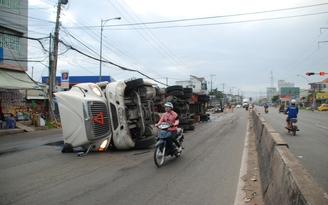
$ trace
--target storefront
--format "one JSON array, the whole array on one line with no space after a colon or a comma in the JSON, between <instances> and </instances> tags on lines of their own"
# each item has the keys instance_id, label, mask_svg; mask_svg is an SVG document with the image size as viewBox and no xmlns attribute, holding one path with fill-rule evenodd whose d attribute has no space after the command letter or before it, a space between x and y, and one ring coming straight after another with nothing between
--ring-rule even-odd
<instances>
[{"instance_id":1,"label":"storefront","mask_svg":"<svg viewBox=\"0 0 328 205\"><path fill-rule=\"evenodd\" d=\"M36 89L40 86L30 78L25 72L21 71L17 71L4 69L0 69L0 119L2 126L0 124L0 128L3 128L3 121L6 121L12 113L14 115L16 120L25 120L29 119L29 111L26 99L26 90L31 89Z\"/></svg>"}]
</instances>

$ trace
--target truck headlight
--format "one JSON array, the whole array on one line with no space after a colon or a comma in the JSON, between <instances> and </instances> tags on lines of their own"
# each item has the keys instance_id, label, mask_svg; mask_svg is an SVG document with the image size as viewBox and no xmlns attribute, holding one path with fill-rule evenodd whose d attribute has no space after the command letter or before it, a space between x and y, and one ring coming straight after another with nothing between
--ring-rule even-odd
<instances>
[{"instance_id":1,"label":"truck headlight","mask_svg":"<svg viewBox=\"0 0 328 205\"><path fill-rule=\"evenodd\" d=\"M98 150L99 151L104 151L105 149L108 145L109 140L107 139L103 141Z\"/></svg>"},{"instance_id":2,"label":"truck headlight","mask_svg":"<svg viewBox=\"0 0 328 205\"><path fill-rule=\"evenodd\" d=\"M97 95L101 97L102 97L102 92L98 86L94 84L89 84L90 89Z\"/></svg>"}]
</instances>

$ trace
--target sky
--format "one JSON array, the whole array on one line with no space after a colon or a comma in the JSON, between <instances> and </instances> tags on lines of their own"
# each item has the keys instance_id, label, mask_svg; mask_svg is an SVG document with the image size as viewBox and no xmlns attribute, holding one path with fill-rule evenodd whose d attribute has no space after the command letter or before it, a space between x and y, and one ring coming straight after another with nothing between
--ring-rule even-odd
<instances>
[{"instance_id":1,"label":"sky","mask_svg":"<svg viewBox=\"0 0 328 205\"><path fill-rule=\"evenodd\" d=\"M277 0L273 1L253 0L204 0L200 1L188 0L168 0L164 1L156 0L100 0L94 1L78 0L69 0L68 4L62 6L60 18L61 26L59 34L59 39L86 55L81 54L59 43L59 51L57 71L59 77L61 70L68 70L71 76L99 76L100 68L99 60L91 59L87 55L100 60L101 24L102 20L109 20L103 23L102 58L125 68L139 71L140 73L128 71L107 63L102 63L102 75L109 75L116 80L145 77L141 73L164 84L174 85L176 81L189 80L190 76L204 77L208 82L208 87L236 95L241 93L246 97L257 98L264 95L267 87L277 87L278 80L284 80L294 84L302 89L309 89L308 82L319 82L328 77L316 75L306 77L306 72L328 72L328 0ZM54 33L56 14L56 0L29 0L29 37L36 38L48 37L50 33ZM44 51L38 42L30 40L28 52L30 60L42 62L28 62L28 74L36 80L41 82L41 76L48 76L48 51ZM49 49L49 38L41 41L45 48ZM160 83L158 87L166 87ZM121 20L114 19L121 16Z\"/></svg>"}]
</instances>

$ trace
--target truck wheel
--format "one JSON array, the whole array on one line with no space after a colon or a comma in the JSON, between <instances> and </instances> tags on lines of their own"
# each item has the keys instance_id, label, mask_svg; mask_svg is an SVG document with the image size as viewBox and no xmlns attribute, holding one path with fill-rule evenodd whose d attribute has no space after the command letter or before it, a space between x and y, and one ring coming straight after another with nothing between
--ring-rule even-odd
<instances>
[{"instance_id":1,"label":"truck wheel","mask_svg":"<svg viewBox=\"0 0 328 205\"><path fill-rule=\"evenodd\" d=\"M134 149L143 149L148 147L152 145L155 145L156 141L155 136L149 136L149 137L139 140L138 139L135 143L135 145Z\"/></svg>"},{"instance_id":2,"label":"truck wheel","mask_svg":"<svg viewBox=\"0 0 328 205\"><path fill-rule=\"evenodd\" d=\"M179 125L178 127L183 129L184 131L189 129L189 125Z\"/></svg>"},{"instance_id":3,"label":"truck wheel","mask_svg":"<svg viewBox=\"0 0 328 205\"><path fill-rule=\"evenodd\" d=\"M184 96L184 92L182 91L170 91L172 92L168 92L167 95L170 96L171 95L176 97L180 97Z\"/></svg>"},{"instance_id":4,"label":"truck wheel","mask_svg":"<svg viewBox=\"0 0 328 205\"><path fill-rule=\"evenodd\" d=\"M179 85L174 85L176 86L170 86L166 88L166 92L168 93L172 91L183 91L183 87Z\"/></svg>"},{"instance_id":5,"label":"truck wheel","mask_svg":"<svg viewBox=\"0 0 328 205\"><path fill-rule=\"evenodd\" d=\"M187 99L192 99L192 95L193 97L192 93L184 93L184 97L182 98Z\"/></svg>"},{"instance_id":6,"label":"truck wheel","mask_svg":"<svg viewBox=\"0 0 328 205\"><path fill-rule=\"evenodd\" d=\"M188 119L182 118L179 119L180 123L178 123L182 125L183 124L188 124Z\"/></svg>"},{"instance_id":7,"label":"truck wheel","mask_svg":"<svg viewBox=\"0 0 328 205\"><path fill-rule=\"evenodd\" d=\"M193 125L195 123L194 119L188 119L188 123L189 125Z\"/></svg>"},{"instance_id":8,"label":"truck wheel","mask_svg":"<svg viewBox=\"0 0 328 205\"><path fill-rule=\"evenodd\" d=\"M144 82L142 78L138 78L140 79L137 79L125 82L126 86L126 89L129 89L137 87L144 85Z\"/></svg>"},{"instance_id":9,"label":"truck wheel","mask_svg":"<svg viewBox=\"0 0 328 205\"><path fill-rule=\"evenodd\" d=\"M183 88L184 93L192 93L192 88Z\"/></svg>"},{"instance_id":10,"label":"truck wheel","mask_svg":"<svg viewBox=\"0 0 328 205\"><path fill-rule=\"evenodd\" d=\"M200 115L200 121L204 121L202 122L208 121L209 117L207 114L202 114L204 115Z\"/></svg>"},{"instance_id":11,"label":"truck wheel","mask_svg":"<svg viewBox=\"0 0 328 205\"><path fill-rule=\"evenodd\" d=\"M193 125L189 125L189 130L194 130L195 128L195 126Z\"/></svg>"},{"instance_id":12,"label":"truck wheel","mask_svg":"<svg viewBox=\"0 0 328 205\"><path fill-rule=\"evenodd\" d=\"M208 102L209 100L209 96L205 95L198 95L198 102Z\"/></svg>"},{"instance_id":13,"label":"truck wheel","mask_svg":"<svg viewBox=\"0 0 328 205\"><path fill-rule=\"evenodd\" d=\"M67 144L65 143L61 152L64 153L70 153L74 152L73 147L69 144Z\"/></svg>"}]
</instances>

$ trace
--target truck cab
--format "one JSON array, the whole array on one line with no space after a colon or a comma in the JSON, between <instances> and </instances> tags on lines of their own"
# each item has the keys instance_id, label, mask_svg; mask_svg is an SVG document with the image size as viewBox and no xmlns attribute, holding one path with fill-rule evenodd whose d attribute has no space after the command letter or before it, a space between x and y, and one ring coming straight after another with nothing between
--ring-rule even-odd
<instances>
[{"instance_id":1,"label":"truck cab","mask_svg":"<svg viewBox=\"0 0 328 205\"><path fill-rule=\"evenodd\" d=\"M81 147L85 150L96 151L104 151L110 146L116 149L123 150L137 148L144 148L156 143L154 133L158 130L154 126L159 115L154 110L154 100L156 96L156 89L148 82L140 78L117 82L85 83L78 84L74 86L68 91L56 93L62 126L64 142L64 147L62 152L69 152L77 147Z\"/></svg>"}]
</instances>

